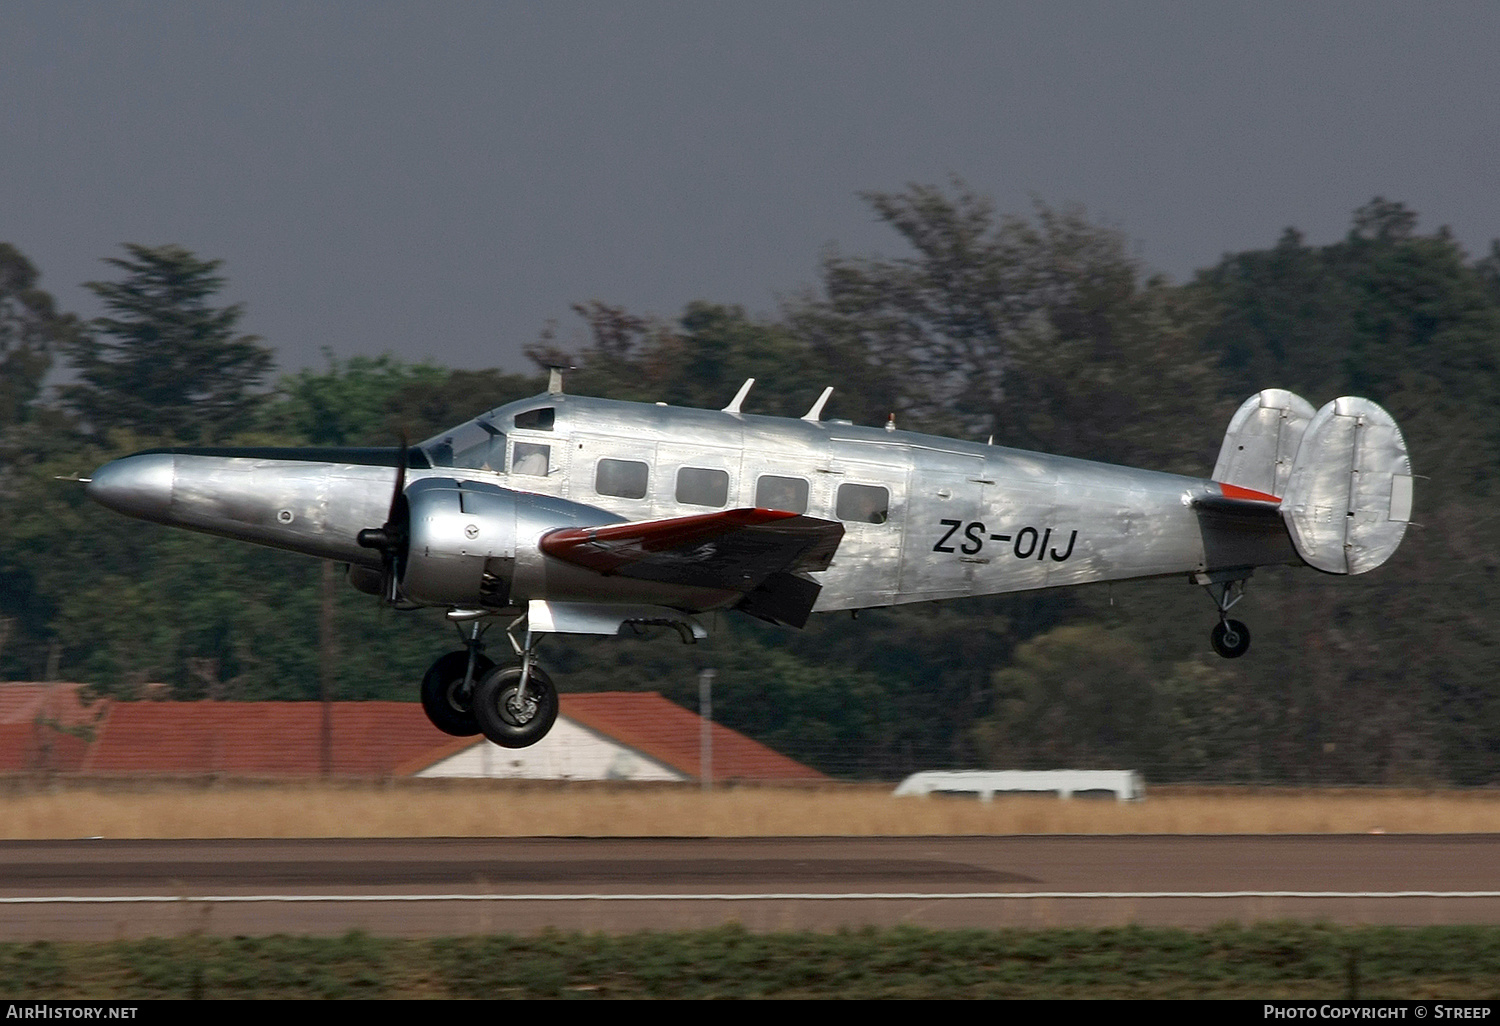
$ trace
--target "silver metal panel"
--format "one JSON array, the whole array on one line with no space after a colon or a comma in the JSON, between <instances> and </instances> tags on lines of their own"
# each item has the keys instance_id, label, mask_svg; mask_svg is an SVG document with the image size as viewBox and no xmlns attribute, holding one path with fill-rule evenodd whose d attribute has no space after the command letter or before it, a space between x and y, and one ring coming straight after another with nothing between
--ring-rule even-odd
<instances>
[{"instance_id":1,"label":"silver metal panel","mask_svg":"<svg viewBox=\"0 0 1500 1026\"><path fill-rule=\"evenodd\" d=\"M355 539L361 529L380 526L387 518L395 476L395 468L263 459L154 453L126 457L99 469L89 487L90 496L105 505L142 519L366 566L379 567L379 555L358 546Z\"/></svg>"},{"instance_id":2,"label":"silver metal panel","mask_svg":"<svg viewBox=\"0 0 1500 1026\"><path fill-rule=\"evenodd\" d=\"M1301 445L1283 505L1284 516L1299 554L1310 566L1335 574L1359 574L1378 567L1392 555L1404 536L1411 509L1411 468L1404 441L1393 417L1367 398L1343 397L1323 406L1312 420Z\"/></svg>"},{"instance_id":3,"label":"silver metal panel","mask_svg":"<svg viewBox=\"0 0 1500 1026\"><path fill-rule=\"evenodd\" d=\"M1295 394L1283 389L1266 389L1248 399L1238 408L1227 429L1213 473L1212 479L1280 497L1285 494L1294 461L1304 434L1316 411L1310 403Z\"/></svg>"},{"instance_id":4,"label":"silver metal panel","mask_svg":"<svg viewBox=\"0 0 1500 1026\"><path fill-rule=\"evenodd\" d=\"M596 635L617 635L626 624L666 625L690 632L692 639L701 640L708 638L708 632L697 620L676 610L661 606L580 603L532 600L528 605L527 628L534 633L562 633Z\"/></svg>"},{"instance_id":5,"label":"silver metal panel","mask_svg":"<svg viewBox=\"0 0 1500 1026\"><path fill-rule=\"evenodd\" d=\"M935 453L918 461L912 475L907 518L903 530L903 554L899 583L900 596L905 602L956 597L974 594L976 569L989 563L993 557L982 553L990 526L985 519L985 463L981 455Z\"/></svg>"},{"instance_id":6,"label":"silver metal panel","mask_svg":"<svg viewBox=\"0 0 1500 1026\"><path fill-rule=\"evenodd\" d=\"M828 571L815 575L823 588L815 608L819 610L891 605L898 601L897 592L900 579L903 535L909 514L907 498L910 452L898 439L868 447L851 446L836 440L830 446L829 459L815 470L826 482L823 490L826 506L809 511L812 515L835 521L840 486L859 485L886 488L889 493L889 504L884 522L841 521L846 531Z\"/></svg>"}]
</instances>

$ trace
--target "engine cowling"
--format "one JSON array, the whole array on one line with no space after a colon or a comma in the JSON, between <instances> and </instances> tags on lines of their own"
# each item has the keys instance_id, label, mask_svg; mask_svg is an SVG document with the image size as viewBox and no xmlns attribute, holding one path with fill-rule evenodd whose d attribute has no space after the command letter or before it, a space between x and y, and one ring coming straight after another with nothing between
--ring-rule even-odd
<instances>
[{"instance_id":1,"label":"engine cowling","mask_svg":"<svg viewBox=\"0 0 1500 1026\"><path fill-rule=\"evenodd\" d=\"M535 554L537 539L545 532L559 527L594 526L622 519L597 508L550 497L511 490L487 483L431 478L415 482L405 490L409 509L408 540L399 575L400 592L407 601L425 605L501 608L517 603L512 593L519 558Z\"/></svg>"}]
</instances>

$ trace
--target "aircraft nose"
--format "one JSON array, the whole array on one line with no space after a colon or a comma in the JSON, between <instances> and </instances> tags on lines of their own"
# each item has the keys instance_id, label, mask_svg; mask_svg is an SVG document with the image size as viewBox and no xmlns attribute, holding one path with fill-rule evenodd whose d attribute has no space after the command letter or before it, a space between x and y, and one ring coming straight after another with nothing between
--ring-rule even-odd
<instances>
[{"instance_id":1,"label":"aircraft nose","mask_svg":"<svg viewBox=\"0 0 1500 1026\"><path fill-rule=\"evenodd\" d=\"M175 459L171 454L154 453L134 455L110 462L95 471L84 492L93 500L121 513L145 519L159 519L167 514L171 505L175 467Z\"/></svg>"}]
</instances>

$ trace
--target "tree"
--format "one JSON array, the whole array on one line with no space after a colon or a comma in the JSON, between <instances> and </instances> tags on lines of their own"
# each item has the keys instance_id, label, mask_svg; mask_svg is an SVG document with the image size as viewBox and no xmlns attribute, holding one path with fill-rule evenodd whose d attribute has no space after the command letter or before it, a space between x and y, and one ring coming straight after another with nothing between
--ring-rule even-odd
<instances>
[{"instance_id":1,"label":"tree","mask_svg":"<svg viewBox=\"0 0 1500 1026\"><path fill-rule=\"evenodd\" d=\"M1500 777L1500 692L1493 669L1500 631L1488 610L1498 600L1500 529L1492 513L1494 484L1500 476L1500 427L1488 413L1500 402L1500 291L1494 286L1495 257L1470 263L1448 232L1419 233L1415 212L1379 197L1355 212L1346 238L1325 247L1309 247L1292 228L1269 250L1233 254L1195 280L1219 312L1203 343L1223 368L1223 382L1286 387L1319 404L1343 394L1370 396L1391 412L1401 426L1417 477L1414 523L1400 550L1378 578L1346 583L1297 573L1257 576L1251 599L1283 621L1256 641L1260 655L1287 669L1273 680L1283 700L1268 706L1292 711L1272 742L1280 772L1312 779L1414 780L1442 776L1459 783L1484 783Z\"/></svg>"},{"instance_id":2,"label":"tree","mask_svg":"<svg viewBox=\"0 0 1500 1026\"><path fill-rule=\"evenodd\" d=\"M216 308L210 304L225 284L218 271L222 261L201 259L179 246L146 247L127 243L128 258L111 258L105 261L125 273L122 281L85 283L103 302L108 314L91 321L89 330L67 348L80 382L62 390L66 402L83 417L96 436L116 427L177 441L213 441L246 427L256 398L256 391L272 368L273 354L256 336L235 334L244 309L239 304Z\"/></svg>"},{"instance_id":3,"label":"tree","mask_svg":"<svg viewBox=\"0 0 1500 1026\"><path fill-rule=\"evenodd\" d=\"M1201 461L1206 445L1192 436L1204 415L1208 362L1197 349L1205 314L1192 297L1143 272L1120 232L1090 223L1082 211L1037 205L1033 219L996 215L991 204L956 180L951 191L915 184L902 193L870 193L865 198L911 247L913 255L897 259L829 257L823 268L823 293L792 310L793 322L815 348L838 351L842 366L877 365L894 393L893 408L910 416L905 426L978 439L992 434L1002 444L1175 470Z\"/></svg>"},{"instance_id":4,"label":"tree","mask_svg":"<svg viewBox=\"0 0 1500 1026\"><path fill-rule=\"evenodd\" d=\"M889 390L872 386L865 359L850 360L816 345L788 324L751 320L740 306L699 301L688 304L675 325L632 315L622 308L595 301L572 308L587 322L588 339L568 350L561 347L552 329L527 353L538 365L573 368L566 376L568 391L632 401L658 402L709 409L722 408L749 376L757 379L744 410L767 415L798 416L806 412L825 384L839 385L825 415L881 424L892 407L886 401Z\"/></svg>"},{"instance_id":5,"label":"tree","mask_svg":"<svg viewBox=\"0 0 1500 1026\"><path fill-rule=\"evenodd\" d=\"M378 357L354 356L342 362L325 349L326 371L307 369L281 379L274 394L261 406L256 426L291 444L322 446L391 446L403 435L413 443L450 428L489 409L543 390L544 381L497 370L451 370L429 363L406 364L388 353Z\"/></svg>"},{"instance_id":6,"label":"tree","mask_svg":"<svg viewBox=\"0 0 1500 1026\"><path fill-rule=\"evenodd\" d=\"M329 367L324 371L304 370L282 378L273 397L261 407L258 425L299 444L327 446L393 445L405 426L391 423L391 406L396 396L413 384L442 382L450 375L446 369L429 364L406 365L388 353L378 357L356 356L341 362L326 348L323 353Z\"/></svg>"},{"instance_id":7,"label":"tree","mask_svg":"<svg viewBox=\"0 0 1500 1026\"><path fill-rule=\"evenodd\" d=\"M75 337L78 327L75 317L57 313L52 296L37 287L38 271L22 253L9 243L0 243L0 433L30 419L56 351Z\"/></svg>"}]
</instances>

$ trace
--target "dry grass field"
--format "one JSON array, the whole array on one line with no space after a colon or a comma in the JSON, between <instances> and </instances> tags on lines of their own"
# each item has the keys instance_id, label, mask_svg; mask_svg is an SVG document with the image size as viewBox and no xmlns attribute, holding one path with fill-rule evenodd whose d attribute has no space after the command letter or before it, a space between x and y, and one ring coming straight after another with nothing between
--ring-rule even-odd
<instances>
[{"instance_id":1,"label":"dry grass field","mask_svg":"<svg viewBox=\"0 0 1500 1026\"><path fill-rule=\"evenodd\" d=\"M1139 802L1033 796L998 797L990 803L954 797L894 798L886 786L730 787L708 793L686 786L420 781L367 782L81 781L12 778L0 782L0 839L80 838L512 836L848 836L1044 834L1487 833L1500 831L1500 791L1297 790L1161 788Z\"/></svg>"}]
</instances>

